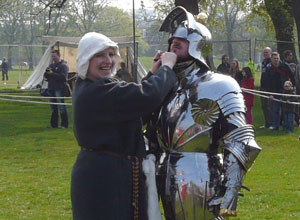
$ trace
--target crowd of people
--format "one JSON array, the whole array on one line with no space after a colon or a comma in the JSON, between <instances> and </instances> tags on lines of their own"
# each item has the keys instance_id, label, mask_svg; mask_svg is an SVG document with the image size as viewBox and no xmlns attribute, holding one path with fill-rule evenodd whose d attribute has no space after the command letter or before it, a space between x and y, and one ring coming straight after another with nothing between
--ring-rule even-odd
<instances>
[{"instance_id":1,"label":"crowd of people","mask_svg":"<svg viewBox=\"0 0 300 220\"><path fill-rule=\"evenodd\" d=\"M297 102L297 98L290 95L300 94L300 66L295 64L294 56L290 50L284 51L284 58L282 61L278 52L272 52L272 48L266 47L263 51L264 58L261 64L261 68L260 91L267 92L270 94L262 94L268 97L261 97L261 104L264 117L264 125L260 126L260 128L267 128L273 130L280 130L280 126L282 125L285 132L289 133L293 132L295 121L299 126L299 111L298 105L292 104L289 102ZM218 67L218 71L222 73L230 76L236 79L241 88L254 89L254 76L255 70L252 59L251 61L250 59L248 65L241 70L240 69L238 60L234 58L230 60L229 55L222 55L222 62ZM247 109L247 123L253 123L252 114L251 110L254 104L254 95L245 92L243 93ZM286 94L286 96L283 95L273 94L272 93Z\"/></svg>"},{"instance_id":2,"label":"crowd of people","mask_svg":"<svg viewBox=\"0 0 300 220\"><path fill-rule=\"evenodd\" d=\"M293 54L289 49L283 52L284 57L282 61L278 52L272 52L271 48L267 47L263 50L264 59L262 65L262 72L261 76L260 89L267 92L272 93L266 95L269 96L261 98L262 107L264 115L265 123L259 128L268 128L272 130L280 130L280 126L282 125L285 132L290 133L294 131L294 126L295 122L299 125L298 109L297 105L287 103L290 102L297 101L297 98L289 95L300 94L298 88L297 92L297 87L299 88L299 81L297 76L300 73L295 70L297 66L294 62ZM271 94L274 93L287 94L287 96L281 95Z\"/></svg>"}]
</instances>

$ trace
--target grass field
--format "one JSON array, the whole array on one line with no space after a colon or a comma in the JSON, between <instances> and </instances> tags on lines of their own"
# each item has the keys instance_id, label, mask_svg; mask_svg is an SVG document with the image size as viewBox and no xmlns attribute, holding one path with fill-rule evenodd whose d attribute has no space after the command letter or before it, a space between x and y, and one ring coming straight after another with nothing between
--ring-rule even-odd
<instances>
[{"instance_id":1,"label":"grass field","mask_svg":"<svg viewBox=\"0 0 300 220\"><path fill-rule=\"evenodd\" d=\"M0 101L0 220L16 220L20 219L35 220L60 220L71 219L70 186L70 177L72 166L79 150L72 131L71 107L67 106L71 125L69 129L52 129L46 128L50 119L50 109L48 105L19 103ZM300 145L298 139L299 130L296 128L293 134L287 134L282 131L274 131L257 129L257 142L263 149L251 170L245 178L244 185L250 188L251 192L243 190L245 196L239 198L239 216L232 219L247 220L259 220L263 219L290 220L300 219ZM256 97L254 111L254 125L257 127L263 124L262 114L259 99ZM0 92L12 92L14 87L1 84ZM10 73L12 80L18 78L17 73Z\"/></svg>"}]
</instances>

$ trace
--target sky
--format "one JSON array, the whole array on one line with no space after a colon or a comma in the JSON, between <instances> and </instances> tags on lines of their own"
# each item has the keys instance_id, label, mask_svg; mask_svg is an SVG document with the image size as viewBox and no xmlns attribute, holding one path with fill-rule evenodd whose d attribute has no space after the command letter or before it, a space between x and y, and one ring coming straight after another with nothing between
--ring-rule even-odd
<instances>
[{"instance_id":1,"label":"sky","mask_svg":"<svg viewBox=\"0 0 300 220\"><path fill-rule=\"evenodd\" d=\"M111 0L110 3L111 6L115 6L117 7L125 10L128 11L132 10L133 6L133 0ZM150 0L144 0L145 7L149 9L152 9L153 7L153 2ZM134 0L135 8L136 9L140 8L141 6L141 0Z\"/></svg>"}]
</instances>

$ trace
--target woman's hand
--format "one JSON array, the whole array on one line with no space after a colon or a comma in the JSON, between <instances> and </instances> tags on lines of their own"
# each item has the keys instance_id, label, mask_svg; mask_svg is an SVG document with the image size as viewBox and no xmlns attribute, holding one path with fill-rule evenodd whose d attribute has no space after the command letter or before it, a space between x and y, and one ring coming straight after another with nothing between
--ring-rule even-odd
<instances>
[{"instance_id":1,"label":"woman's hand","mask_svg":"<svg viewBox=\"0 0 300 220\"><path fill-rule=\"evenodd\" d=\"M162 54L161 57L161 64L162 66L165 65L171 68L172 69L176 63L177 59L177 55L175 53L171 52L166 52Z\"/></svg>"},{"instance_id":2,"label":"woman's hand","mask_svg":"<svg viewBox=\"0 0 300 220\"><path fill-rule=\"evenodd\" d=\"M161 64L161 55L164 53L160 51L158 51L154 57L152 64L151 70L152 74L155 74L158 69L160 68Z\"/></svg>"},{"instance_id":3,"label":"woman's hand","mask_svg":"<svg viewBox=\"0 0 300 220\"><path fill-rule=\"evenodd\" d=\"M155 74L160 67L161 66L165 65L171 68L172 69L176 63L177 59L177 55L175 53L171 52L164 52L158 51L154 58L152 63L152 67L151 70L152 74Z\"/></svg>"}]
</instances>

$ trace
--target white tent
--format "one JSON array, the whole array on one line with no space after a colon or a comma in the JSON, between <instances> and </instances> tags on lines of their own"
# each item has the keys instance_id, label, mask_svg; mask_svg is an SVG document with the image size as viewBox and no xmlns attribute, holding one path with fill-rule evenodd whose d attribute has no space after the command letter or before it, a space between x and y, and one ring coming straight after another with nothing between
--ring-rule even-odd
<instances>
[{"instance_id":1,"label":"white tent","mask_svg":"<svg viewBox=\"0 0 300 220\"><path fill-rule=\"evenodd\" d=\"M46 69L52 61L51 52L54 48L59 49L61 54L61 58L66 61L69 67L69 73L76 73L76 64L77 48L80 38L74 37L65 37L47 36L42 37L52 43L48 47L39 62L35 69L27 80L20 89L33 89L41 87L47 87L47 83L43 83L43 76ZM129 72L132 72L133 65L134 61L133 57L133 48L132 50L133 43L129 43L125 41L132 40L126 36L122 38L111 38L113 41L118 42L119 48L120 48L121 60L126 63L128 68ZM147 74L147 72L142 64L138 60L137 65L137 73L136 79L139 83L143 77Z\"/></svg>"}]
</instances>

